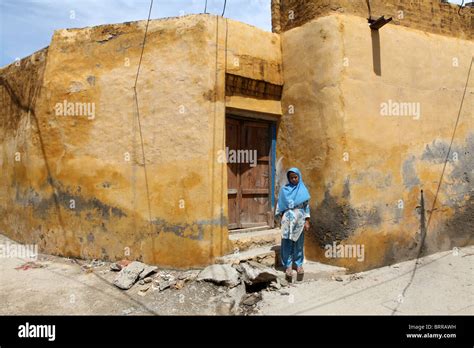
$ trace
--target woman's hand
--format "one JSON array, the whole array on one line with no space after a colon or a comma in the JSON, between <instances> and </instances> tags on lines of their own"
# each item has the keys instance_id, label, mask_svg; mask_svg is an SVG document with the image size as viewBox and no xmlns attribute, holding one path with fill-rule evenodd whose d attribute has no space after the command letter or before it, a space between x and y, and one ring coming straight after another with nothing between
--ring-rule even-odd
<instances>
[{"instance_id":1,"label":"woman's hand","mask_svg":"<svg viewBox=\"0 0 474 348\"><path fill-rule=\"evenodd\" d=\"M304 230L307 231L309 231L310 227L310 220L308 219L306 219L304 226Z\"/></svg>"}]
</instances>

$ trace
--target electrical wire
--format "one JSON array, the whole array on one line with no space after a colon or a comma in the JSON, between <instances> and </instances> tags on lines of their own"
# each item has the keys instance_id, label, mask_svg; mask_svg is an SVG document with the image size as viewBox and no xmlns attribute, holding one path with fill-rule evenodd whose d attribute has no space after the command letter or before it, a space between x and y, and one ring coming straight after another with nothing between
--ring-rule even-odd
<instances>
[{"instance_id":1,"label":"electrical wire","mask_svg":"<svg viewBox=\"0 0 474 348\"><path fill-rule=\"evenodd\" d=\"M149 188L148 178L146 164L146 160L144 146L143 136L140 115L138 97L136 88L140 71L143 56L147 35L153 4L153 0L151 0L150 5L148 17L146 25L142 48L136 76L135 83L133 87L136 106L137 117L139 129L140 138L141 142L142 156L144 170L146 190L148 207L149 221L150 233L152 233L152 223L151 208Z\"/></svg>"},{"instance_id":2,"label":"electrical wire","mask_svg":"<svg viewBox=\"0 0 474 348\"><path fill-rule=\"evenodd\" d=\"M226 8L226 4L227 2L228 1L224 0L224 4L222 14L221 16L224 16Z\"/></svg>"},{"instance_id":3,"label":"electrical wire","mask_svg":"<svg viewBox=\"0 0 474 348\"><path fill-rule=\"evenodd\" d=\"M472 57L469 68L463 94L460 105L451 140L450 145L447 152L442 171L435 196L433 202L431 210L428 212L430 213L427 224L425 229L425 233L422 233L421 238L420 244L418 249L415 264L410 279L408 283L402 292L402 298L405 297L406 292L411 285L413 281L417 268L418 264L418 260L422 253L425 240L427 233L434 211L437 202L437 198L441 187L445 171L451 150L454 140L460 117L465 98L468 85L470 78L474 57ZM399 302L396 307L393 309L392 314L393 316L397 311L400 304Z\"/></svg>"}]
</instances>

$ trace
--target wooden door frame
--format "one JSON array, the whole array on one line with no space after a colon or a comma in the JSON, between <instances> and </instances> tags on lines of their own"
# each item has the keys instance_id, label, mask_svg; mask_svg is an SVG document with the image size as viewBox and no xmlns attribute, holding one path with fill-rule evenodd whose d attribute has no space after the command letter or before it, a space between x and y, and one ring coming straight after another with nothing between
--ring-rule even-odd
<instances>
[{"instance_id":1,"label":"wooden door frame","mask_svg":"<svg viewBox=\"0 0 474 348\"><path fill-rule=\"evenodd\" d=\"M230 118L238 121L255 122L269 125L269 133L270 148L269 159L269 168L268 207L268 213L272 216L268 216L267 221L267 225L272 228L274 227L273 213L275 205L275 175L276 153L276 132L278 124L278 119L271 116L266 116L262 117L257 113L250 113L249 111L245 111L244 116L238 112L234 112L234 110L227 110L225 115L226 121ZM242 190L238 190L237 195L237 208L240 215L240 201L242 198ZM240 163L237 175L237 182L239 189L241 186ZM241 143L243 128L237 134L239 147ZM241 230L251 229L253 228L243 228L239 220L237 228ZM229 190L227 192L227 205L229 201ZM224 187L228 190L228 181ZM225 134L224 138L227 139L227 135Z\"/></svg>"}]
</instances>

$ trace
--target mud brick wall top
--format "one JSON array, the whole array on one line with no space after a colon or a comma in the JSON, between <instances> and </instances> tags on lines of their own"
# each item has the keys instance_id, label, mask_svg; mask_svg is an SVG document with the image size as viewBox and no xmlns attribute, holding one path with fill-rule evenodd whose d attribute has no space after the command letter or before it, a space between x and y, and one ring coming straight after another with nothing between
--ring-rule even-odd
<instances>
[{"instance_id":1,"label":"mud brick wall top","mask_svg":"<svg viewBox=\"0 0 474 348\"><path fill-rule=\"evenodd\" d=\"M474 36L474 8L468 6L464 8L437 0L370 0L371 16L377 18L382 15L394 18L390 25L399 25L437 34L472 40ZM333 14L346 14L360 16L368 19L369 13L366 0L272 0L272 31L278 33L283 32L302 25L316 18Z\"/></svg>"}]
</instances>

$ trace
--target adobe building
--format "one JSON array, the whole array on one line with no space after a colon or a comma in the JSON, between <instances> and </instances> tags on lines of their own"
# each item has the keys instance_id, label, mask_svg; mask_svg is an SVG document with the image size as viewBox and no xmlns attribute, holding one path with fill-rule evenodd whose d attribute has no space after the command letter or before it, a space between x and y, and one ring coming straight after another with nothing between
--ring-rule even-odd
<instances>
[{"instance_id":1,"label":"adobe building","mask_svg":"<svg viewBox=\"0 0 474 348\"><path fill-rule=\"evenodd\" d=\"M422 237L426 233L424 252L429 253L474 243L473 181L474 177L474 93L472 76L464 93L474 49L472 20L474 10L432 0L371 1L370 18L393 17L392 21L377 30L369 28L366 0L273 0L272 5L273 34L223 17L205 14L155 20L106 25L89 28L56 30L49 46L0 70L1 129L0 134L0 231L18 242L38 244L41 252L74 257L113 260L128 258L166 267L185 268L208 265L243 244L232 237L247 231L249 239L274 226L273 212L278 188L285 183L285 168L299 166L311 194L312 228L306 235L306 259L362 270L414 257ZM324 246L333 243L365 246L364 261L353 258L327 259Z\"/></svg>"}]
</instances>

